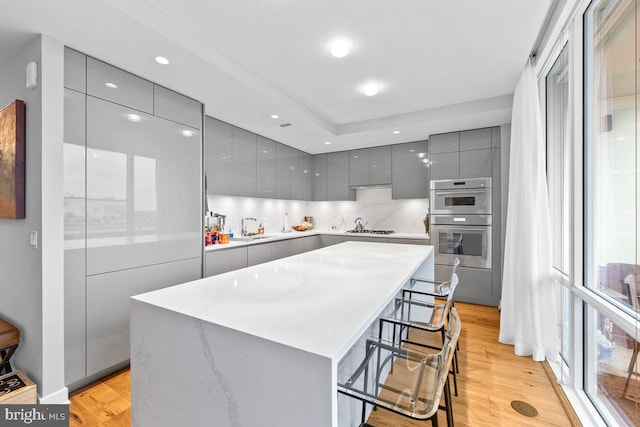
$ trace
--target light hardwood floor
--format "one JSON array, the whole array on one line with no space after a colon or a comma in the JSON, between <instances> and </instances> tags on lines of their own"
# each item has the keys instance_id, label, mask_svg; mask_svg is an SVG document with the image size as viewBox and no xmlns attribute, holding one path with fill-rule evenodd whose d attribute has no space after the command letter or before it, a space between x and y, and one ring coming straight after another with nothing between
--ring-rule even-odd
<instances>
[{"instance_id":1,"label":"light hardwood floor","mask_svg":"<svg viewBox=\"0 0 640 427\"><path fill-rule=\"evenodd\" d=\"M518 357L513 354L513 347L498 343L499 323L499 313L496 308L469 304L456 303L462 322L460 341L458 385L459 396L453 398L454 420L456 426L564 426L579 425L573 413L565 414L558 391L549 380L543 363L536 363L529 357ZM130 374L128 369L116 373L96 383L72 393L70 412L70 426L118 427L131 425L130 385ZM431 423L411 420L384 410L376 410L368 422L377 427L423 427ZM512 400L522 400L534 406L539 413L537 417L531 418L518 414L510 406ZM439 425L446 425L446 419L443 411L438 411Z\"/></svg>"}]
</instances>

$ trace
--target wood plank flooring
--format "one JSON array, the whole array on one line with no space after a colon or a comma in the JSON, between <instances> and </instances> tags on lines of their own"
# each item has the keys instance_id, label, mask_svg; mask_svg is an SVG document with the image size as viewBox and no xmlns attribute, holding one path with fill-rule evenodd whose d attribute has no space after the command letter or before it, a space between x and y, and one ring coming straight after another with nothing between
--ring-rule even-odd
<instances>
[{"instance_id":1,"label":"wood plank flooring","mask_svg":"<svg viewBox=\"0 0 640 427\"><path fill-rule=\"evenodd\" d=\"M513 354L513 347L498 343L499 325L499 313L496 308L469 304L455 303L461 317L462 329L460 340L458 386L459 396L453 398L454 420L456 426L564 426L579 425L572 414L566 415L555 388L546 375L543 363L536 363L529 357L518 357ZM70 427L90 426L105 427L131 426L130 381L129 369L125 369L71 394ZM430 422L416 421L380 409L373 412L368 422L377 427L423 427ZM521 415L511 408L512 400L522 400L534 406L538 411L538 416L531 418ZM438 411L439 425L446 425L446 419L443 411Z\"/></svg>"}]
</instances>

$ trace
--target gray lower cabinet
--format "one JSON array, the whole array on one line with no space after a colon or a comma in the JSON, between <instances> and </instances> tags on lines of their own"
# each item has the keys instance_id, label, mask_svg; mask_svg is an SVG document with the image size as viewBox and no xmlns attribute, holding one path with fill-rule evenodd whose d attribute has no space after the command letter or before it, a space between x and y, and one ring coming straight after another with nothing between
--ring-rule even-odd
<instances>
[{"instance_id":1,"label":"gray lower cabinet","mask_svg":"<svg viewBox=\"0 0 640 427\"><path fill-rule=\"evenodd\" d=\"M450 152L452 153L431 154L429 158L431 162L430 171L430 179L433 180L459 178L460 176L460 159L459 152Z\"/></svg>"},{"instance_id":2,"label":"gray lower cabinet","mask_svg":"<svg viewBox=\"0 0 640 427\"><path fill-rule=\"evenodd\" d=\"M332 201L347 200L355 200L356 196L355 190L350 188L349 179L349 152L345 151L343 152L338 152L328 153L327 157L328 199Z\"/></svg>"},{"instance_id":3,"label":"gray lower cabinet","mask_svg":"<svg viewBox=\"0 0 640 427\"><path fill-rule=\"evenodd\" d=\"M320 246L320 236L316 235L315 236L311 236L303 238L303 242L304 252L307 252L318 249Z\"/></svg>"},{"instance_id":4,"label":"gray lower cabinet","mask_svg":"<svg viewBox=\"0 0 640 427\"><path fill-rule=\"evenodd\" d=\"M329 246L330 246L344 242L345 240L344 236L338 235L319 235L319 247L322 248Z\"/></svg>"},{"instance_id":5,"label":"gray lower cabinet","mask_svg":"<svg viewBox=\"0 0 640 427\"><path fill-rule=\"evenodd\" d=\"M233 188L233 154L232 125L207 116L205 120L205 171L207 178L207 194L212 195L231 195Z\"/></svg>"},{"instance_id":6,"label":"gray lower cabinet","mask_svg":"<svg viewBox=\"0 0 640 427\"><path fill-rule=\"evenodd\" d=\"M196 129L201 129L202 125L202 104L199 102L183 95L158 85L154 85L154 115L160 117L177 122ZM188 131L188 129L183 130Z\"/></svg>"},{"instance_id":7,"label":"gray lower cabinet","mask_svg":"<svg viewBox=\"0 0 640 427\"><path fill-rule=\"evenodd\" d=\"M460 301L486 305L497 306L500 300L494 298L493 287L493 274L491 270L473 268L459 267L457 271L459 279L459 284L456 290L454 298L456 301ZM445 281L450 279L451 275L451 266L439 265L435 265L435 281Z\"/></svg>"},{"instance_id":8,"label":"gray lower cabinet","mask_svg":"<svg viewBox=\"0 0 640 427\"><path fill-rule=\"evenodd\" d=\"M65 384L70 384L81 379L86 376L86 313L85 308L86 294L85 249L84 247L77 249L64 249L64 294L65 354Z\"/></svg>"},{"instance_id":9,"label":"gray lower cabinet","mask_svg":"<svg viewBox=\"0 0 640 427\"><path fill-rule=\"evenodd\" d=\"M257 171L256 164L257 160L256 153L257 139L256 134L234 126L232 130L233 158L233 195L249 197L256 197L256 188L257 184L256 171Z\"/></svg>"},{"instance_id":10,"label":"gray lower cabinet","mask_svg":"<svg viewBox=\"0 0 640 427\"><path fill-rule=\"evenodd\" d=\"M241 248L219 249L205 252L205 277L207 277L247 267L247 247L239 247Z\"/></svg>"},{"instance_id":11,"label":"gray lower cabinet","mask_svg":"<svg viewBox=\"0 0 640 427\"><path fill-rule=\"evenodd\" d=\"M492 150L491 148L485 149L469 151L461 151L459 159L459 177L462 178L488 177L492 176Z\"/></svg>"},{"instance_id":12,"label":"gray lower cabinet","mask_svg":"<svg viewBox=\"0 0 640 427\"><path fill-rule=\"evenodd\" d=\"M200 278L200 258L174 262L128 270L96 275L87 277L86 290L86 318L87 349L86 358L87 362L86 371L88 377L129 359L130 355L129 298L135 295L194 280Z\"/></svg>"},{"instance_id":13,"label":"gray lower cabinet","mask_svg":"<svg viewBox=\"0 0 640 427\"><path fill-rule=\"evenodd\" d=\"M327 160L327 154L318 154L313 156L313 201L324 201L328 200L328 179L327 175L328 169Z\"/></svg>"},{"instance_id":14,"label":"gray lower cabinet","mask_svg":"<svg viewBox=\"0 0 640 427\"><path fill-rule=\"evenodd\" d=\"M147 113L153 114L153 83L115 67L93 58L87 56L87 94Z\"/></svg>"},{"instance_id":15,"label":"gray lower cabinet","mask_svg":"<svg viewBox=\"0 0 640 427\"><path fill-rule=\"evenodd\" d=\"M305 252L305 248L304 241L307 238L295 238L290 240L290 255L297 255Z\"/></svg>"},{"instance_id":16,"label":"gray lower cabinet","mask_svg":"<svg viewBox=\"0 0 640 427\"><path fill-rule=\"evenodd\" d=\"M423 160L426 160L428 153L428 145L427 141L420 141L408 143L392 145L392 177L391 181L392 185L392 199L400 199L429 198L429 169Z\"/></svg>"},{"instance_id":17,"label":"gray lower cabinet","mask_svg":"<svg viewBox=\"0 0 640 427\"><path fill-rule=\"evenodd\" d=\"M264 198L276 198L276 149L277 143L274 141L258 135L257 140L257 197Z\"/></svg>"},{"instance_id":18,"label":"gray lower cabinet","mask_svg":"<svg viewBox=\"0 0 640 427\"><path fill-rule=\"evenodd\" d=\"M247 246L247 265L251 266L290 256L290 240L283 240L269 243L264 243Z\"/></svg>"},{"instance_id":19,"label":"gray lower cabinet","mask_svg":"<svg viewBox=\"0 0 640 427\"><path fill-rule=\"evenodd\" d=\"M389 243L405 244L424 245L430 245L430 240L428 239L418 239L398 238L389 238Z\"/></svg>"},{"instance_id":20,"label":"gray lower cabinet","mask_svg":"<svg viewBox=\"0 0 640 427\"><path fill-rule=\"evenodd\" d=\"M346 235L344 238L345 242L349 241L364 242L385 243L389 243L389 239L377 237L359 236Z\"/></svg>"}]
</instances>

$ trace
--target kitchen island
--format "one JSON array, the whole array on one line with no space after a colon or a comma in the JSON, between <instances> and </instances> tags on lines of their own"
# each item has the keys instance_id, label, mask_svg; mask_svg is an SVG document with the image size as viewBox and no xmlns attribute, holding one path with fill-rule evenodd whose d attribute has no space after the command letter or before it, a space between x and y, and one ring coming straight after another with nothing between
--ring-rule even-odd
<instances>
[{"instance_id":1,"label":"kitchen island","mask_svg":"<svg viewBox=\"0 0 640 427\"><path fill-rule=\"evenodd\" d=\"M350 409L339 409L336 385L340 361L362 341L362 337L377 326L376 319L387 309L397 293L412 277L433 278L433 249L429 246L351 242L337 245L226 273L133 297L131 301L131 368L132 422L133 426L288 426L335 427L349 422Z\"/></svg>"}]
</instances>

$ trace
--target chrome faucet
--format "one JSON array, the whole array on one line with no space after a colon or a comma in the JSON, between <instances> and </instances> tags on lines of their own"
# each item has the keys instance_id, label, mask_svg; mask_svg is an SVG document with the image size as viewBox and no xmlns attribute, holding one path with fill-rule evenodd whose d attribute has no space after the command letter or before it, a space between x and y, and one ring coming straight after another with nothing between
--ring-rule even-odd
<instances>
[{"instance_id":1,"label":"chrome faucet","mask_svg":"<svg viewBox=\"0 0 640 427\"><path fill-rule=\"evenodd\" d=\"M245 221L251 220L257 222L257 219L255 218L250 217L246 217L241 219L241 235L243 236L247 236L247 227L246 229Z\"/></svg>"}]
</instances>

